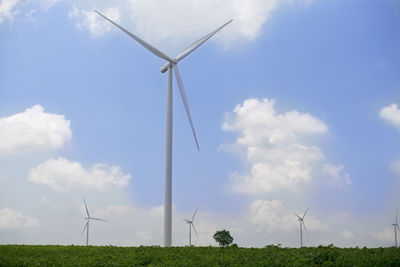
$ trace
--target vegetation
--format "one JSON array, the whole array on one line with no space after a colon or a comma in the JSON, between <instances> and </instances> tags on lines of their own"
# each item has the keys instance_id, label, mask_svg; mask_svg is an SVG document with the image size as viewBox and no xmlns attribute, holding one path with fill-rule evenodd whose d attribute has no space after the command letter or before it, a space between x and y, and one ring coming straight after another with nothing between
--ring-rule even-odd
<instances>
[{"instance_id":1,"label":"vegetation","mask_svg":"<svg viewBox=\"0 0 400 267\"><path fill-rule=\"evenodd\" d=\"M269 246L262 248L218 247L173 247L169 248L153 247L123 247L103 246L99 247L91 246L87 247L79 246L42 246L20 245L1 245L0 250L0 266L400 266L400 248L338 248L331 246L292 248L283 248L276 246Z\"/></svg>"},{"instance_id":2,"label":"vegetation","mask_svg":"<svg viewBox=\"0 0 400 267\"><path fill-rule=\"evenodd\" d=\"M213 237L218 244L219 242L219 245L225 247L225 246L229 246L233 241L233 237L231 236L229 231L225 230L221 230L216 232Z\"/></svg>"}]
</instances>

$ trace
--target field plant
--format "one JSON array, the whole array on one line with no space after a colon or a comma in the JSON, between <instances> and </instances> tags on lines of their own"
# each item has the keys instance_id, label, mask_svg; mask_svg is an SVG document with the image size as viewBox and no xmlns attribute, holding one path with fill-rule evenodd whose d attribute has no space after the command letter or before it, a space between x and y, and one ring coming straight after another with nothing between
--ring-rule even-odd
<instances>
[{"instance_id":1,"label":"field plant","mask_svg":"<svg viewBox=\"0 0 400 267\"><path fill-rule=\"evenodd\" d=\"M263 248L243 248L235 246L225 247L172 247L168 248L158 247L125 247L103 246L44 246L22 245L1 245L0 250L0 266L400 266L400 248L340 248L329 246L294 248L283 248L271 245Z\"/></svg>"}]
</instances>

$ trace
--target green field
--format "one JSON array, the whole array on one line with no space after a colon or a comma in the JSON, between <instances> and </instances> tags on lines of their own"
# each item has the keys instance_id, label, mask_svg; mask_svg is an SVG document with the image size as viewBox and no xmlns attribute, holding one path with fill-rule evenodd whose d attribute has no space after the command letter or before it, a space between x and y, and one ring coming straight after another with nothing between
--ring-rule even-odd
<instances>
[{"instance_id":1,"label":"green field","mask_svg":"<svg viewBox=\"0 0 400 267\"><path fill-rule=\"evenodd\" d=\"M275 246L268 246L264 248L214 247L173 247L169 248L155 247L143 247L83 246L44 246L22 245L1 245L0 250L0 266L400 266L400 248L338 248L330 246L326 247L292 248L282 248Z\"/></svg>"}]
</instances>

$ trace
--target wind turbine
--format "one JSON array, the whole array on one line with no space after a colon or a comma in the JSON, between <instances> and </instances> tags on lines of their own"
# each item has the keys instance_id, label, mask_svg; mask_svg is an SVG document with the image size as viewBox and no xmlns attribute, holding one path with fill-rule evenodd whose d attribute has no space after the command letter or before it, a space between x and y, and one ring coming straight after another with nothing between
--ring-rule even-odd
<instances>
[{"instance_id":1,"label":"wind turbine","mask_svg":"<svg viewBox=\"0 0 400 267\"><path fill-rule=\"evenodd\" d=\"M395 246L397 249L397 229L400 230L399 226L397 222L397 219L398 215L396 210L396 218L395 223L392 224L394 228L395 240Z\"/></svg>"},{"instance_id":2,"label":"wind turbine","mask_svg":"<svg viewBox=\"0 0 400 267\"><path fill-rule=\"evenodd\" d=\"M298 220L300 224L300 239L301 247L303 247L302 230L303 225L304 227L304 228L308 236L308 234L307 229L304 222L304 218L309 209L308 207L307 209L301 218L299 215L298 215L294 213L294 215L298 217Z\"/></svg>"},{"instance_id":3,"label":"wind turbine","mask_svg":"<svg viewBox=\"0 0 400 267\"><path fill-rule=\"evenodd\" d=\"M186 221L189 226L189 246L191 246L191 229L193 226L193 230L195 231L197 238L198 236L198 234L195 227L193 222L197 211L197 207L193 215L191 220L185 219L182 220Z\"/></svg>"},{"instance_id":4,"label":"wind turbine","mask_svg":"<svg viewBox=\"0 0 400 267\"><path fill-rule=\"evenodd\" d=\"M173 133L172 124L173 120L172 115L173 111L172 92L172 71L174 71L176 79L182 99L192 131L197 148L199 151L199 146L190 111L189 105L181 76L178 67L178 62L187 56L232 21L232 19L215 30L201 38L185 49L176 57L172 58L135 35L116 23L96 10L95 12L127 34L145 48L157 56L167 61L167 62L161 69L162 74L168 70L167 89L166 125L166 137L165 160L165 184L164 207L164 246L167 247L171 246L172 218L172 131Z\"/></svg>"},{"instance_id":5,"label":"wind turbine","mask_svg":"<svg viewBox=\"0 0 400 267\"><path fill-rule=\"evenodd\" d=\"M105 222L105 220L97 218L91 217L90 217L88 209L86 203L85 199L83 197L84 202L87 215L87 218L85 218L87 221L83 230L82 233L83 234L86 228L86 246L88 246L89 234L89 224L90 220L94 220L103 221Z\"/></svg>"}]
</instances>

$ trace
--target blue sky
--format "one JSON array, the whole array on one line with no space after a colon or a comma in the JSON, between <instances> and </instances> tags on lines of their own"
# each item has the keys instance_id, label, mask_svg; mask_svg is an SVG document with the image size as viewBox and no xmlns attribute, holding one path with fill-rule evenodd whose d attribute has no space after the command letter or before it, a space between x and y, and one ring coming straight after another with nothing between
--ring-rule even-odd
<instances>
[{"instance_id":1,"label":"blue sky","mask_svg":"<svg viewBox=\"0 0 400 267\"><path fill-rule=\"evenodd\" d=\"M164 160L166 76L158 70L165 62L150 53L125 34L93 12L97 9L173 57L191 43L231 18L233 22L216 36L179 63L200 145L200 153L196 148L177 87L174 82L173 197L173 245L187 244L187 226L181 218L190 217L195 208L199 207L196 227L199 233L196 245L216 245L211 237L217 229L229 229L239 246L261 246L280 243L286 246L299 246L298 223L293 213L301 213L311 207L305 220L309 233L305 245L334 244L341 246L388 246L394 243L392 224L399 204L400 154L400 2L395 0L379 1L228 1L138 1L42 1L1 0L0 5L0 140L0 244L83 244L84 209L81 195L86 197L90 212L109 221L92 225L91 244L121 245L162 244L162 212L164 185Z\"/></svg>"}]
</instances>

